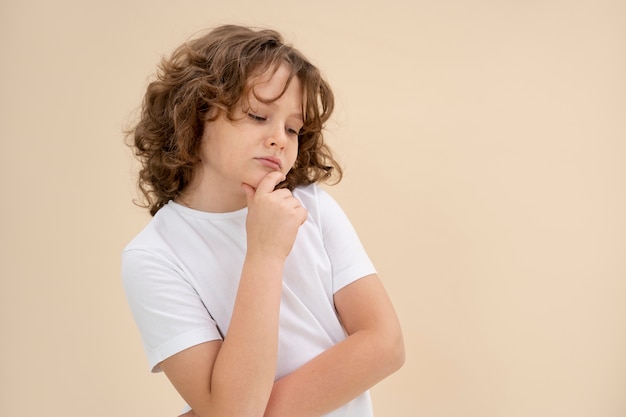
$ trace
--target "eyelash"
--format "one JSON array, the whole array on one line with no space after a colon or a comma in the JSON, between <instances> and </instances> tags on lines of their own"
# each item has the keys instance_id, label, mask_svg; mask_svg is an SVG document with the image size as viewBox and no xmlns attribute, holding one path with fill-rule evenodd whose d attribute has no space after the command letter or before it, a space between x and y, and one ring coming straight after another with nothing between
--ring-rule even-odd
<instances>
[{"instance_id":1,"label":"eyelash","mask_svg":"<svg viewBox=\"0 0 626 417\"><path fill-rule=\"evenodd\" d=\"M253 120L259 122L263 122L267 120L265 117L260 116L250 113L248 113L248 116ZM293 129L288 128L287 130L288 134L298 136L299 132L298 132Z\"/></svg>"},{"instance_id":2,"label":"eyelash","mask_svg":"<svg viewBox=\"0 0 626 417\"><path fill-rule=\"evenodd\" d=\"M257 121L266 121L266 118L250 113L248 113L248 115L252 120Z\"/></svg>"}]
</instances>

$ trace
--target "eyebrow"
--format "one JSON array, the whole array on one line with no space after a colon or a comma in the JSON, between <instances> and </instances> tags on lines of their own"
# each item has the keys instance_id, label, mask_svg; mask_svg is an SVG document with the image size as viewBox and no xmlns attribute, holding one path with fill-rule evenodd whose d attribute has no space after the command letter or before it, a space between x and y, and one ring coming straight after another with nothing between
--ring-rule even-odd
<instances>
[{"instance_id":1,"label":"eyebrow","mask_svg":"<svg viewBox=\"0 0 626 417\"><path fill-rule=\"evenodd\" d=\"M303 122L304 120L304 114L303 116L302 112L296 112L298 113L293 113L288 117L296 117L302 120Z\"/></svg>"}]
</instances>

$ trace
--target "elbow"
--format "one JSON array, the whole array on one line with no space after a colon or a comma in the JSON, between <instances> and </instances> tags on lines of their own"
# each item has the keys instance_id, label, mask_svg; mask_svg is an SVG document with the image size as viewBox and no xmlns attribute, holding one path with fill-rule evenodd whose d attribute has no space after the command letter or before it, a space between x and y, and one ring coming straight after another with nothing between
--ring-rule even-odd
<instances>
[{"instance_id":1,"label":"elbow","mask_svg":"<svg viewBox=\"0 0 626 417\"><path fill-rule=\"evenodd\" d=\"M397 371L404 365L406 358L406 354L404 341L401 333L399 333L396 338L390 350L391 374Z\"/></svg>"},{"instance_id":2,"label":"elbow","mask_svg":"<svg viewBox=\"0 0 626 417\"><path fill-rule=\"evenodd\" d=\"M401 331L389 332L382 340L383 342L379 348L379 354L383 355L378 358L385 358L379 362L384 365L383 373L387 376L399 370L404 365L406 358L405 345Z\"/></svg>"}]
</instances>

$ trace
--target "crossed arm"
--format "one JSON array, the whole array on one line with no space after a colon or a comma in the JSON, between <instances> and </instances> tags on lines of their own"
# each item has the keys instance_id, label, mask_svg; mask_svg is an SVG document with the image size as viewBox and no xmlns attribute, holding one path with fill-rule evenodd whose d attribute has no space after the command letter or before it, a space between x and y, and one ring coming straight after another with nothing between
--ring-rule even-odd
<instances>
[{"instance_id":1,"label":"crossed arm","mask_svg":"<svg viewBox=\"0 0 626 417\"><path fill-rule=\"evenodd\" d=\"M326 414L353 399L398 369L404 363L404 347L400 327L392 305L377 275L371 275L360 279L337 292L335 296L335 305L348 335L346 339L323 353L292 373L277 381L273 388L264 417L286 416L311 417Z\"/></svg>"},{"instance_id":2,"label":"crossed arm","mask_svg":"<svg viewBox=\"0 0 626 417\"><path fill-rule=\"evenodd\" d=\"M257 358L256 353L242 348L241 357L232 358L230 373L235 388L226 399L223 395L220 400L235 406L231 408L224 404L225 415L260 416L268 417L281 416L303 417L323 415L353 399L401 367L404 361L404 348L400 326L391 303L377 275L371 275L356 281L337 292L335 296L335 305L348 334L346 339L323 353L292 373L270 385L244 388L235 380L252 381L257 379L244 374L251 369L258 375L262 373L262 360ZM218 406L219 387L210 385L212 372L219 372L214 365L217 356L224 343L217 341L202 344L183 351L164 361L161 366L174 385L193 410L187 416L217 416L222 408ZM275 362L271 362L271 376L275 369ZM249 407L253 402L257 407Z\"/></svg>"}]
</instances>

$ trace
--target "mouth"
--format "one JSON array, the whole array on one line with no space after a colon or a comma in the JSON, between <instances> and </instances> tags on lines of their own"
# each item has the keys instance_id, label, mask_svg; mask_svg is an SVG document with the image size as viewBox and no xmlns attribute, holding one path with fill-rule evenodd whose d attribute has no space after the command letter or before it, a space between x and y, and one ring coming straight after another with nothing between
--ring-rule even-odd
<instances>
[{"instance_id":1,"label":"mouth","mask_svg":"<svg viewBox=\"0 0 626 417\"><path fill-rule=\"evenodd\" d=\"M280 170L281 168L281 162L279 158L269 156L267 157L254 158L258 161L263 165L270 168L274 170Z\"/></svg>"}]
</instances>

